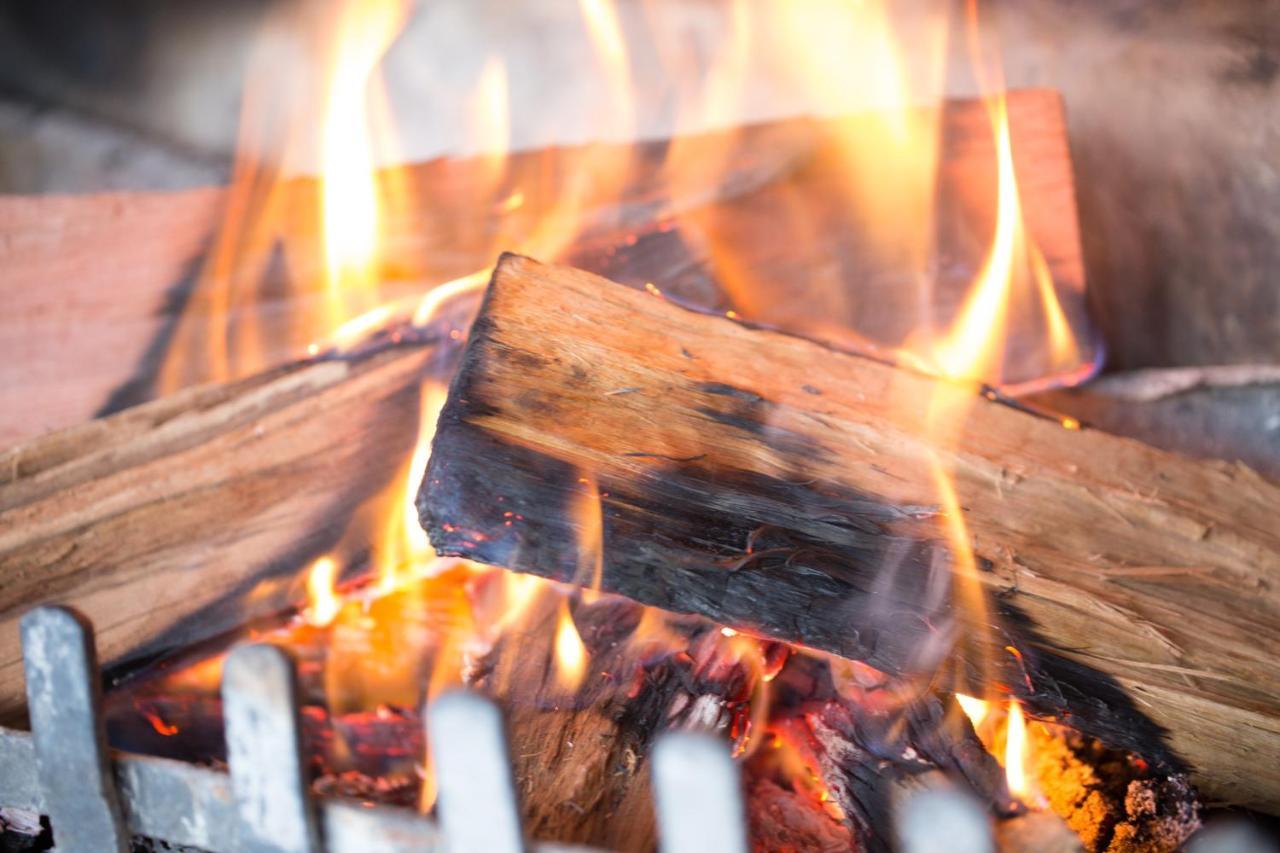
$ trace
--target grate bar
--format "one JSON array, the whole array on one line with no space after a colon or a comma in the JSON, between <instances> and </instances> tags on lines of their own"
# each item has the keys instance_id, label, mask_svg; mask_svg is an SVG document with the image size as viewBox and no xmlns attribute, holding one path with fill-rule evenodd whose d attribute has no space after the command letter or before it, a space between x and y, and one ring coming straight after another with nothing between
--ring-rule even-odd
<instances>
[{"instance_id":1,"label":"grate bar","mask_svg":"<svg viewBox=\"0 0 1280 853\"><path fill-rule=\"evenodd\" d=\"M491 702L465 691L457 691L441 697L432 704L428 716L427 731L439 782L439 815L450 853L521 853L525 848L503 721L500 712Z\"/></svg>"},{"instance_id":2,"label":"grate bar","mask_svg":"<svg viewBox=\"0 0 1280 853\"><path fill-rule=\"evenodd\" d=\"M661 850L665 853L703 853L709 849L727 853L745 853L749 849L746 830L746 817L742 799L740 774L724 743L706 734L691 732L675 732L666 735L656 743L653 756L656 806L659 820Z\"/></svg>"},{"instance_id":3,"label":"grate bar","mask_svg":"<svg viewBox=\"0 0 1280 853\"><path fill-rule=\"evenodd\" d=\"M266 644L240 646L231 652L224 667L222 688L228 760L239 829L237 849L246 853L315 853L321 849L318 823L303 760L297 683L293 663L283 650Z\"/></svg>"},{"instance_id":4,"label":"grate bar","mask_svg":"<svg viewBox=\"0 0 1280 853\"><path fill-rule=\"evenodd\" d=\"M494 853L590 853L588 848L555 844L528 844L524 838L501 712L488 699L462 691L441 697L428 708L428 733L437 767L440 825L412 810L313 797L302 757L297 684L292 660L272 645L247 645L231 651L224 668L223 695L230 773L175 760L107 751L103 729L99 673L90 627L70 610L43 606L23 616L22 629L32 733L0 728L0 806L49 814L58 851L128 850L131 835L221 853L359 853L373 849L393 853L440 850ZM735 852L747 850L739 777L726 745L709 737L677 732L660 737L655 748L654 771L660 833L666 853L713 849Z\"/></svg>"},{"instance_id":5,"label":"grate bar","mask_svg":"<svg viewBox=\"0 0 1280 853\"><path fill-rule=\"evenodd\" d=\"M46 808L53 823L56 848L67 853L98 853L109 850L128 853L129 840L106 744L99 671L90 628L72 610L56 607L40 607L25 614L20 623L29 714L34 734L34 764Z\"/></svg>"}]
</instances>

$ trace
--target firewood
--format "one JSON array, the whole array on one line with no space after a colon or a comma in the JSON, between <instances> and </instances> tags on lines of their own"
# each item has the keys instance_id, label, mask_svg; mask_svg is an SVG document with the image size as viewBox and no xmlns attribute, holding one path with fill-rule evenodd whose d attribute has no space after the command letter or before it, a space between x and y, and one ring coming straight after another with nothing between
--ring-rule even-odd
<instances>
[{"instance_id":1,"label":"firewood","mask_svg":"<svg viewBox=\"0 0 1280 853\"><path fill-rule=\"evenodd\" d=\"M0 198L0 295L6 307L0 315L0 448L155 397L157 375L186 325L206 323L216 281L204 275L226 209L228 193L223 187L173 192L124 192L77 196ZM539 220L522 209L505 212L493 184L492 160L443 158L405 167L400 179L409 191L405 205L389 211L384 220L381 296L388 301L414 296L427 287L490 267L495 257L494 233L519 234L535 229ZM291 363L310 341L298 339L299 319L314 309L324 289L316 208L320 192L314 179L292 179L282 187L278 231L287 232L293 246L287 270L258 252L244 251L231 270L258 299L224 306L226 324L256 323L262 332L253 372ZM628 251L623 239L631 229L652 230L662 200L660 167L667 142L639 146L629 184L608 200L590 199L584 230L567 257L605 273L639 281L682 271L691 295L707 303L705 276L678 253L678 239L664 232L647 241L644 255ZM562 183L588 155L623 163L623 149L603 153L572 146L513 154L509 167L510 192L519 190L529 211L546 208L562 191ZM709 187L698 197L701 204L769 178L780 167L767 155L744 163L730 175L728 189ZM756 128L746 135L751 145L768 152L781 136L795 137L795 128L785 122ZM209 367L191 352L187 385L243 377L209 375ZM714 144L728 133L707 135L699 144Z\"/></svg>"},{"instance_id":2,"label":"firewood","mask_svg":"<svg viewBox=\"0 0 1280 853\"><path fill-rule=\"evenodd\" d=\"M838 330L843 321L862 337L896 333L914 314L884 310L905 293L898 268L866 273L869 281L840 312L823 300L847 292L842 282L857 279L868 256L849 238L858 232L836 188L845 184L841 121L788 120L633 146L568 147L513 153L499 187L495 186L492 158L435 160L405 167L398 176L405 201L382 216L380 296L388 302L491 266L499 248L542 245L547 220L566 203L581 215L572 232L555 235L557 259L634 286L661 281L664 292L700 307L754 312L794 329ZM315 181L295 178L279 189L274 237L263 247L238 247L221 280L206 270L229 199L226 190L209 188L179 192L0 198L0 447L154 398L161 365L176 356L188 357L185 370L173 372L187 384L233 379L293 361L312 339L299 337L324 290ZM1075 293L1084 277L1061 103L1054 91L1032 90L1010 94L1009 115L1024 212L1061 289ZM949 101L941 117L940 250L948 256L947 269L961 273L981 260L984 234L994 211L994 148L984 107L972 99ZM206 325L213 310L230 329L252 324L259 331L252 361L232 363L233 375L211 375L210 365L192 356L221 324ZM817 220L805 247L777 235L778 199L804 198ZM728 249L753 278L736 283L747 290L731 299L716 251ZM677 187L669 184L671 152L688 161L724 163L724 172L685 171ZM620 174L583 197L575 176L606 162ZM212 294L234 278L238 298L225 304ZM815 269L842 280L814 282Z\"/></svg>"},{"instance_id":3,"label":"firewood","mask_svg":"<svg viewBox=\"0 0 1280 853\"><path fill-rule=\"evenodd\" d=\"M418 504L424 526L440 552L582 583L576 513L591 477L598 485L604 521L603 589L867 662L891 674L925 672L938 664L935 646L961 632L961 667L970 674L992 660L996 679L1026 700L1031 709L1159 761L1186 760L1209 796L1270 809L1280 800L1280 581L1280 488L1241 465L1189 459L1095 431L1066 429L1058 422L979 395L951 445L933 446L924 418L938 381L784 334L689 311L581 272L507 255L496 271L441 418ZM993 632L975 632L929 580L948 575L952 549L945 542L931 464L935 456L952 476L992 611Z\"/></svg>"},{"instance_id":4,"label":"firewood","mask_svg":"<svg viewBox=\"0 0 1280 853\"><path fill-rule=\"evenodd\" d=\"M75 606L95 623L99 654L109 671L173 648L217 635L259 617L306 601L298 569L336 544L354 509L386 487L405 466L415 442L420 381L435 346L412 345L363 355L298 363L229 385L197 388L15 448L0 458L0 718L12 720L24 707L18 619L25 610L46 602Z\"/></svg>"}]
</instances>

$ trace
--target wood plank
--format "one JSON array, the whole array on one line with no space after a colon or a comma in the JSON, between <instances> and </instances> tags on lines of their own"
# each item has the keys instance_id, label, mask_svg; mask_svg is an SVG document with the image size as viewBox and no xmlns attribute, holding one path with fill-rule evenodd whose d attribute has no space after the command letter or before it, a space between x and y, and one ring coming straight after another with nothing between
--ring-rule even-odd
<instances>
[{"instance_id":1,"label":"wood plank","mask_svg":"<svg viewBox=\"0 0 1280 853\"><path fill-rule=\"evenodd\" d=\"M1189 762L1208 795L1265 809L1280 801L1280 665L1272 652L1280 638L1280 487L1241 465L1188 459L1093 430L1069 430L1052 420L978 397L950 447L934 447L923 424L939 382L791 336L693 312L581 272L508 255L495 274L440 422L418 506L425 526L439 551L566 580L578 572L577 529L571 507L581 500L583 471L598 479L605 522L603 588L859 659L892 673L929 672L958 630L965 665L972 673L988 655L999 679L1044 714L1065 715L1075 727L1162 760L1161 726L1173 755ZM976 635L931 579L945 578L950 560L931 469L935 456L950 471L998 624L994 636Z\"/></svg>"}]
</instances>

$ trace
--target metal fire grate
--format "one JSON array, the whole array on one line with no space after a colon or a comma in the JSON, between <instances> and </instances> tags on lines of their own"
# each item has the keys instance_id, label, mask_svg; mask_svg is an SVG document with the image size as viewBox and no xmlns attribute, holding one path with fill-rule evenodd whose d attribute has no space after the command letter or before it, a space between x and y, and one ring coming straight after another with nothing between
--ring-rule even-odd
<instances>
[{"instance_id":1,"label":"metal fire grate","mask_svg":"<svg viewBox=\"0 0 1280 853\"><path fill-rule=\"evenodd\" d=\"M59 853L127 852L135 835L218 853L352 853L439 850L473 853L588 850L582 847L527 842L523 834L501 713L489 700L463 690L442 697L430 705L425 720L439 787L438 822L407 809L312 796L302 756L300 714L293 661L282 649L261 643L234 648L224 666L222 689L229 772L179 761L112 751L106 746L99 671L91 626L70 609L43 606L24 615L21 626L31 732L0 728L0 807L48 815ZM654 794L663 853L744 853L749 849L739 773L724 743L707 734L677 732L661 735L653 752ZM944 790L931 790L907 800L898 827L902 849L911 853L947 848L953 853L986 853L993 848L987 816L967 798Z\"/></svg>"},{"instance_id":2,"label":"metal fire grate","mask_svg":"<svg viewBox=\"0 0 1280 853\"><path fill-rule=\"evenodd\" d=\"M304 768L294 665L286 653L271 645L244 645L232 651L225 665L222 688L229 772L166 759L110 751L105 742L99 674L91 627L70 609L43 607L25 614L21 625L31 733L0 727L0 806L48 814L58 852L129 850L132 835L218 852L293 853L448 850L502 853L526 851L500 711L489 701L469 692L455 692L434 702L425 716L439 784L438 822L406 809L312 796ZM664 851L746 851L745 823L738 772L724 744L706 735L683 732L664 735L657 743L653 759L656 806ZM569 850L559 845L534 844L536 850Z\"/></svg>"}]
</instances>

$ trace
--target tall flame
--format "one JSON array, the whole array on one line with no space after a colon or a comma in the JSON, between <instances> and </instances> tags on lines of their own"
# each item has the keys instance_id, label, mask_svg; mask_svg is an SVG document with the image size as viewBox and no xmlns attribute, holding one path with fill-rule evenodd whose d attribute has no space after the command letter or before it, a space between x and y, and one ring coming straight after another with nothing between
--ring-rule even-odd
<instances>
[{"instance_id":1,"label":"tall flame","mask_svg":"<svg viewBox=\"0 0 1280 853\"><path fill-rule=\"evenodd\" d=\"M371 99L378 96L377 66L402 26L405 10L401 0L354 0L341 4L336 26L342 35L336 39L321 130L322 220L330 330L353 316L371 309L379 303L379 269L380 207L376 171L375 137L371 125ZM376 139L384 145L387 141L384 129Z\"/></svg>"},{"instance_id":2,"label":"tall flame","mask_svg":"<svg viewBox=\"0 0 1280 853\"><path fill-rule=\"evenodd\" d=\"M1026 798L1031 792L1026 766L1028 745L1026 724L1020 704L1015 700L1010 700L1008 714L1004 760L1007 782L1011 794L1019 798Z\"/></svg>"},{"instance_id":3,"label":"tall flame","mask_svg":"<svg viewBox=\"0 0 1280 853\"><path fill-rule=\"evenodd\" d=\"M986 94L985 103L995 150L996 206L994 227L989 250L951 324L924 346L921 367L949 380L937 382L924 410L923 434L928 442L927 458L941 512L944 533L951 547L953 588L961 616L962 629L957 642L958 656L972 666L956 671L957 689L986 691L994 683L988 602L956 478L959 460L951 451L965 427L966 414L978 399L975 382L1001 383L1005 376L1012 307L1039 301L1052 362L1068 369L1080 354L1055 290L1047 262L1028 228L1019 191L1008 104L998 63L984 60L979 40L976 3L968 5L967 31L973 68ZM960 703L977 726L986 713L987 704L963 695ZM1015 743L1025 730L1020 707L1012 702L1008 726Z\"/></svg>"}]
</instances>

